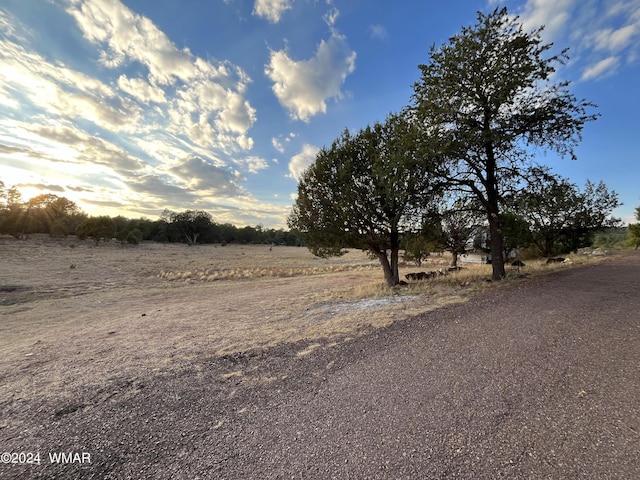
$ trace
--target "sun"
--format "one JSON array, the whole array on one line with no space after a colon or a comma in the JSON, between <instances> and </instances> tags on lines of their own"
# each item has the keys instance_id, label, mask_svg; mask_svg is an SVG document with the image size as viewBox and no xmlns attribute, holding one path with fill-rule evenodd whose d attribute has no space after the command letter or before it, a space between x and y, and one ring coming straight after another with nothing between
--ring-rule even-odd
<instances>
[{"instance_id":1,"label":"sun","mask_svg":"<svg viewBox=\"0 0 640 480\"><path fill-rule=\"evenodd\" d=\"M20 194L23 202L43 193L48 193L48 189L44 188L46 183L43 183L43 179L23 169L18 169L8 166L3 166L2 173L0 177L0 181L2 181L4 189L16 188Z\"/></svg>"}]
</instances>

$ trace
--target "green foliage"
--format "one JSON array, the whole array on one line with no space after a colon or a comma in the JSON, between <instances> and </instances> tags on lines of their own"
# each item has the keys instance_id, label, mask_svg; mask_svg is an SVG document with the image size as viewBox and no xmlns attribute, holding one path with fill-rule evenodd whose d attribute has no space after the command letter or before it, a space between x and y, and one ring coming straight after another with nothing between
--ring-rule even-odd
<instances>
[{"instance_id":1,"label":"green foliage","mask_svg":"<svg viewBox=\"0 0 640 480\"><path fill-rule=\"evenodd\" d=\"M640 245L640 223L634 224L628 224L628 235L630 244L637 250ZM636 219L640 222L640 207L636 207L635 212Z\"/></svg>"},{"instance_id":2,"label":"green foliage","mask_svg":"<svg viewBox=\"0 0 640 480\"><path fill-rule=\"evenodd\" d=\"M424 218L419 232L412 232L404 235L403 244L405 251L405 260L414 262L419 267L426 258L433 252L442 252L446 246L446 236L443 230L440 216L433 212L429 212Z\"/></svg>"},{"instance_id":3,"label":"green foliage","mask_svg":"<svg viewBox=\"0 0 640 480\"><path fill-rule=\"evenodd\" d=\"M61 221L56 221L51 227L50 232L50 236L53 238L66 238L68 234L66 229L64 225Z\"/></svg>"},{"instance_id":4,"label":"green foliage","mask_svg":"<svg viewBox=\"0 0 640 480\"><path fill-rule=\"evenodd\" d=\"M438 173L448 187L476 199L482 206L489 225L493 263L493 279L499 279L505 276L504 264L502 260L503 240L500 222L500 203L504 195L518 183L529 158L527 147L531 145L548 149L575 158L574 148L578 144L584 124L597 116L585 113L592 104L575 98L568 90L569 82L552 83L557 66L568 59L567 54L548 56L551 45L541 43L541 28L527 33L518 21L503 8L488 14L478 12L477 23L451 38L448 44L430 48L430 63L419 67L422 73L421 80L414 85L414 111L424 128L425 134L438 139L436 155L444 160Z\"/></svg>"},{"instance_id":5,"label":"green foliage","mask_svg":"<svg viewBox=\"0 0 640 480\"><path fill-rule=\"evenodd\" d=\"M504 249L504 258L508 258L509 252L530 246L533 242L533 235L530 229L530 226L525 217L512 212L503 212L500 217L500 223L504 241L503 247Z\"/></svg>"},{"instance_id":6,"label":"green foliage","mask_svg":"<svg viewBox=\"0 0 640 480\"><path fill-rule=\"evenodd\" d=\"M288 221L289 227L300 232L305 243L312 253L322 257L340 255L345 247L365 248L380 260L388 285L398 284L398 253L401 233L410 231L417 214L423 207L422 203L429 194L427 165L423 157L423 140L412 122L403 115L391 115L384 124L377 123L353 135L347 129L330 147L319 152L315 162L303 175L298 184L298 197Z\"/></svg>"},{"instance_id":7,"label":"green foliage","mask_svg":"<svg viewBox=\"0 0 640 480\"><path fill-rule=\"evenodd\" d=\"M96 245L102 240L109 240L115 236L117 232L117 226L113 219L107 216L101 216L97 217L90 217L77 227L77 235L80 239L91 238L95 241Z\"/></svg>"},{"instance_id":8,"label":"green foliage","mask_svg":"<svg viewBox=\"0 0 640 480\"><path fill-rule=\"evenodd\" d=\"M88 217L79 209L75 203L63 197L51 194L38 195L23 203L20 192L14 187L5 190L4 184L0 182L0 232L10 234L17 238L24 238L30 234L37 233L46 233L56 237L64 236L75 233L76 227Z\"/></svg>"},{"instance_id":9,"label":"green foliage","mask_svg":"<svg viewBox=\"0 0 640 480\"><path fill-rule=\"evenodd\" d=\"M428 257L433 250L432 245L425 237L419 234L406 236L408 237L404 239L404 251L405 249L404 259L407 261L413 262L419 267L421 266L423 261Z\"/></svg>"},{"instance_id":10,"label":"green foliage","mask_svg":"<svg viewBox=\"0 0 640 480\"><path fill-rule=\"evenodd\" d=\"M582 247L591 246L597 232L617 225L620 221L609 216L619 204L618 196L615 191L609 191L604 183L594 184L588 180L583 192L574 184L570 183L567 179L549 174L547 169L531 169L531 181L526 190L510 199L516 212L529 223L534 243L543 257L574 251Z\"/></svg>"},{"instance_id":11,"label":"green foliage","mask_svg":"<svg viewBox=\"0 0 640 480\"><path fill-rule=\"evenodd\" d=\"M594 234L592 246L596 248L602 248L609 249L625 247L628 242L628 229L620 227L609 227L611 228L606 228Z\"/></svg>"},{"instance_id":12,"label":"green foliage","mask_svg":"<svg viewBox=\"0 0 640 480\"><path fill-rule=\"evenodd\" d=\"M640 245L640 223L636 224L630 224L628 227L628 233L631 246L633 246L637 250Z\"/></svg>"},{"instance_id":13,"label":"green foliage","mask_svg":"<svg viewBox=\"0 0 640 480\"><path fill-rule=\"evenodd\" d=\"M139 229L134 229L128 233L125 239L127 243L133 245L137 245L142 242L142 233Z\"/></svg>"},{"instance_id":14,"label":"green foliage","mask_svg":"<svg viewBox=\"0 0 640 480\"><path fill-rule=\"evenodd\" d=\"M446 249L452 253L452 259L451 266L457 266L458 256L467 252L469 246L482 227L481 222L481 218L477 209L471 204L466 204L460 201L456 201L442 216L442 225L443 239Z\"/></svg>"}]
</instances>

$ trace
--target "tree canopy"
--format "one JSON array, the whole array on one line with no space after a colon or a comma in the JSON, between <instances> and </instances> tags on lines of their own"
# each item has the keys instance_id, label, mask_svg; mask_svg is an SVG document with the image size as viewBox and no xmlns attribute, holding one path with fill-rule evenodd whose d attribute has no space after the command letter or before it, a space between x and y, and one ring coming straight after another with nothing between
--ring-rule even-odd
<instances>
[{"instance_id":1,"label":"tree canopy","mask_svg":"<svg viewBox=\"0 0 640 480\"><path fill-rule=\"evenodd\" d=\"M299 231L312 252L320 256L339 255L344 247L358 247L366 249L381 262L387 284L392 286L399 283L398 266L398 255L401 233L413 230L420 221L419 213L431 197L429 166L424 157L424 141L412 121L404 115L390 115L384 123L377 122L353 135L347 130L328 148L319 151L315 163L303 174L298 186L298 196L288 222L290 227Z\"/></svg>"},{"instance_id":2,"label":"tree canopy","mask_svg":"<svg viewBox=\"0 0 640 480\"><path fill-rule=\"evenodd\" d=\"M71 200L52 194L37 195L24 202L17 187L6 187L0 179L0 234L9 234L18 239L26 239L32 234L48 234L52 237L63 238L69 235L92 238L98 243L101 239L110 240L114 238L119 241L135 244L145 241L196 243L261 243L296 246L301 242L294 233L281 229L265 228L261 225L239 227L226 223L216 223L208 212L191 210L181 212L163 211L157 220L142 218L132 219L119 215L115 217L91 217L85 213Z\"/></svg>"},{"instance_id":3,"label":"tree canopy","mask_svg":"<svg viewBox=\"0 0 640 480\"><path fill-rule=\"evenodd\" d=\"M525 32L521 24L503 8L488 14L478 12L477 23L451 38L448 44L431 47L429 64L420 65L421 79L414 86L413 111L420 122L425 135L437 139L435 155L443 160L439 174L451 188L475 198L483 207L489 224L494 280L504 277L503 242L500 222L501 204L504 194L517 185L525 171L523 167L530 161L529 146L541 147L576 159L574 148L580 140L584 124L598 117L586 111L592 104L584 100L578 100L569 90L569 81L553 82L556 67L569 59L565 51L557 55L549 55L551 45L542 43L540 34L543 27L532 32Z\"/></svg>"},{"instance_id":4,"label":"tree canopy","mask_svg":"<svg viewBox=\"0 0 640 480\"><path fill-rule=\"evenodd\" d=\"M569 252L591 244L595 233L605 228L617 226L620 220L610 217L613 210L620 205L616 191L609 191L604 183L594 184L588 180L583 191L567 179L548 173L546 169L531 169L531 177L537 179L531 182L526 189L513 197L510 201L512 210L522 217L529 224L533 243L541 255L546 256Z\"/></svg>"}]
</instances>

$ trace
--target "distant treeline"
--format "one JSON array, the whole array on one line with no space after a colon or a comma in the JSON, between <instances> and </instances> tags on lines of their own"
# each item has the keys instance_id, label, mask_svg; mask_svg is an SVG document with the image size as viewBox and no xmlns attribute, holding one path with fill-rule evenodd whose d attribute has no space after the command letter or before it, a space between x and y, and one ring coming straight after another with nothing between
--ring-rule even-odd
<instances>
[{"instance_id":1,"label":"distant treeline","mask_svg":"<svg viewBox=\"0 0 640 480\"><path fill-rule=\"evenodd\" d=\"M267 244L295 246L302 244L294 233L280 229L268 229L261 225L240 227L227 223L216 223L208 212L189 210L182 212L162 211L157 221L146 218L131 219L120 216L89 216L72 201L52 194L39 195L27 201L22 201L19 191L14 187L5 190L4 185L0 180L0 233L11 235L18 239L25 239L31 234L48 234L52 237L59 238L75 235L81 239L90 238L97 242L114 239L132 244L136 244L145 241L190 243L214 243Z\"/></svg>"}]
</instances>

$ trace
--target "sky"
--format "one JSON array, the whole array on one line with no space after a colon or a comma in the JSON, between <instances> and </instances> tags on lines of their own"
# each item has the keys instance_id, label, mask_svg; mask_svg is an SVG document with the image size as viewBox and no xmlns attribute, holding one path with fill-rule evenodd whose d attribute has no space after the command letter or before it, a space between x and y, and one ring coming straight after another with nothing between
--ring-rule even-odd
<instances>
[{"instance_id":1,"label":"sky","mask_svg":"<svg viewBox=\"0 0 640 480\"><path fill-rule=\"evenodd\" d=\"M630 223L640 199L640 0L234 0L0 0L0 179L6 187L17 186L25 200L46 192L71 199L88 214L157 219L162 211L207 210L218 223L284 228L295 198L298 176L313 162L319 149L332 143L346 127L355 132L410 104L414 83L420 80L418 65L428 63L430 45L443 45L464 26L475 25L477 11L489 12L505 5L530 31L544 25L543 40L554 44L554 52L569 47L570 62L558 69L555 79L571 81L571 92L599 106L591 111L601 117L585 126L576 161L546 152L537 152L537 160L583 188L586 181L603 182L618 193L623 204L613 214Z\"/></svg>"}]
</instances>

